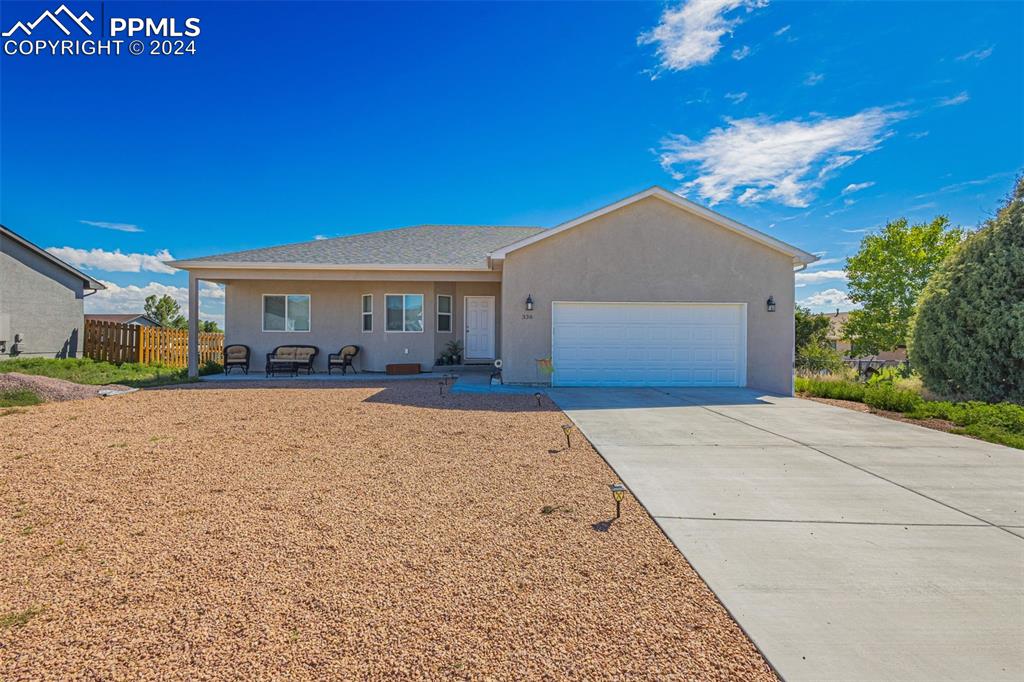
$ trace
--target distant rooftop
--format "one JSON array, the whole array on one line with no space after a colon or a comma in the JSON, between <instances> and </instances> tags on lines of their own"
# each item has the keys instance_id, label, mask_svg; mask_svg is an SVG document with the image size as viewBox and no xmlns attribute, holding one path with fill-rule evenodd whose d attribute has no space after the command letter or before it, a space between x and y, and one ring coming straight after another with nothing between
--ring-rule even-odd
<instances>
[{"instance_id":1,"label":"distant rooftop","mask_svg":"<svg viewBox=\"0 0 1024 682\"><path fill-rule=\"evenodd\" d=\"M487 253L544 231L543 227L518 227L467 225L420 225L411 227L296 243L182 260L171 262L177 266L197 266L204 263L257 264L272 264L347 265L446 266L460 268L487 268Z\"/></svg>"}]
</instances>

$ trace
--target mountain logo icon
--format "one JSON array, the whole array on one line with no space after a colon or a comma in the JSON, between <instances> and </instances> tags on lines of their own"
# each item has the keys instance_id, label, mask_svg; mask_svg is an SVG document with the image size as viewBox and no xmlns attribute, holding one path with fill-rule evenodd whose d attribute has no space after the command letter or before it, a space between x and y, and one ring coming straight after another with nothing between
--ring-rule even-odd
<instances>
[{"instance_id":1,"label":"mountain logo icon","mask_svg":"<svg viewBox=\"0 0 1024 682\"><path fill-rule=\"evenodd\" d=\"M70 37L72 33L58 17L63 14L65 22L75 25L87 35L92 35L91 29L85 24L83 20L94 21L94 17L88 11L76 16L66 5L62 4L56 11L45 10L35 21L27 22L18 21L9 30L2 33L2 37L10 37L20 30L26 36L32 35L32 31L47 19L54 24L66 35Z\"/></svg>"}]
</instances>

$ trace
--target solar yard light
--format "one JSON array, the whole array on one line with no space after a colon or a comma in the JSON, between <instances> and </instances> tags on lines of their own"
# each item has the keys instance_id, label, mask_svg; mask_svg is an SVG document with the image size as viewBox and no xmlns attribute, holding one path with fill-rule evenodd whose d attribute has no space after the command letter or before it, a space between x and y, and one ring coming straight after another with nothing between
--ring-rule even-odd
<instances>
[{"instance_id":1,"label":"solar yard light","mask_svg":"<svg viewBox=\"0 0 1024 682\"><path fill-rule=\"evenodd\" d=\"M541 405L541 393L539 392L535 392L534 396L537 402L538 407L542 406Z\"/></svg>"},{"instance_id":2,"label":"solar yard light","mask_svg":"<svg viewBox=\"0 0 1024 682\"><path fill-rule=\"evenodd\" d=\"M439 395L443 397L444 393L444 389L446 385L446 381L440 381L438 382L439 390Z\"/></svg>"},{"instance_id":3,"label":"solar yard light","mask_svg":"<svg viewBox=\"0 0 1024 682\"><path fill-rule=\"evenodd\" d=\"M570 433L572 431L573 425L571 424L563 424L561 428L564 432L567 444L567 449L571 448Z\"/></svg>"},{"instance_id":4,"label":"solar yard light","mask_svg":"<svg viewBox=\"0 0 1024 682\"><path fill-rule=\"evenodd\" d=\"M620 517L621 503L627 490L627 488L622 484L617 482L611 485L610 487L616 506L615 518L617 519Z\"/></svg>"}]
</instances>

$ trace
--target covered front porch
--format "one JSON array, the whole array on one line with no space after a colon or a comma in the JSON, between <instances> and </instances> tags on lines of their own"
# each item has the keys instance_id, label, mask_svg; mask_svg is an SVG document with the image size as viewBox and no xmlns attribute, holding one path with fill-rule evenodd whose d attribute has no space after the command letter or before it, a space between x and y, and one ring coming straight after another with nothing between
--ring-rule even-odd
<instances>
[{"instance_id":1,"label":"covered front porch","mask_svg":"<svg viewBox=\"0 0 1024 682\"><path fill-rule=\"evenodd\" d=\"M230 272L191 272L189 279L190 350L196 346L200 280L214 281L225 286L225 345L242 344L249 348L249 379L263 375L267 355L282 346L309 346L317 348L312 360L312 376L317 379L340 376L337 371L328 376L328 356L351 344L360 349L353 361L355 371L372 373L375 379L383 377L389 364L417 365L421 372L447 371L443 356L456 354L455 364L490 366L500 355L501 282L499 272L396 272L336 271L260 273ZM198 376L198 356L189 350L189 375Z\"/></svg>"}]
</instances>

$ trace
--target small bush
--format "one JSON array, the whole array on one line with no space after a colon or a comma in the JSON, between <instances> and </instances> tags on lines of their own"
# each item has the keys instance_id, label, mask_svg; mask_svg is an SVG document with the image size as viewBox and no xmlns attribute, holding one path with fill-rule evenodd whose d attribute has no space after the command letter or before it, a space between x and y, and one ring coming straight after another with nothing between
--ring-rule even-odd
<instances>
[{"instance_id":1,"label":"small bush","mask_svg":"<svg viewBox=\"0 0 1024 682\"><path fill-rule=\"evenodd\" d=\"M815 374L823 372L835 372L841 369L844 364L838 352L826 346L814 343L809 343L799 349L796 356L796 368L803 373L810 373Z\"/></svg>"},{"instance_id":2,"label":"small bush","mask_svg":"<svg viewBox=\"0 0 1024 682\"><path fill-rule=\"evenodd\" d=\"M866 388L864 395L864 402L877 409L898 412L912 412L921 406L924 401L917 393L897 388L891 383L882 382Z\"/></svg>"},{"instance_id":3,"label":"small bush","mask_svg":"<svg viewBox=\"0 0 1024 682\"><path fill-rule=\"evenodd\" d=\"M223 365L215 360L207 360L199 369L199 375L204 376L212 374L218 374L223 372Z\"/></svg>"},{"instance_id":4,"label":"small bush","mask_svg":"<svg viewBox=\"0 0 1024 682\"><path fill-rule=\"evenodd\" d=\"M0 407L8 407L38 405L43 402L39 395L28 389L15 389L11 390L0 391Z\"/></svg>"},{"instance_id":5,"label":"small bush","mask_svg":"<svg viewBox=\"0 0 1024 682\"><path fill-rule=\"evenodd\" d=\"M862 402L866 390L864 385L853 381L843 380L822 379L809 377L796 377L796 392L807 393L817 397Z\"/></svg>"}]
</instances>

